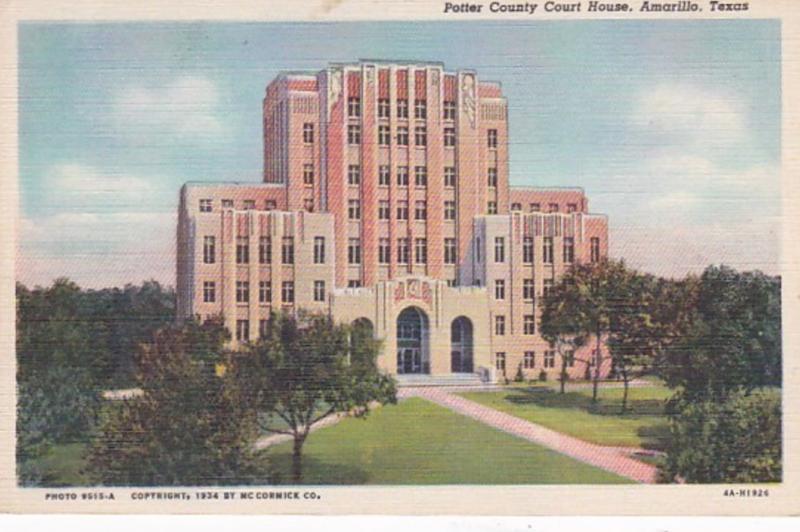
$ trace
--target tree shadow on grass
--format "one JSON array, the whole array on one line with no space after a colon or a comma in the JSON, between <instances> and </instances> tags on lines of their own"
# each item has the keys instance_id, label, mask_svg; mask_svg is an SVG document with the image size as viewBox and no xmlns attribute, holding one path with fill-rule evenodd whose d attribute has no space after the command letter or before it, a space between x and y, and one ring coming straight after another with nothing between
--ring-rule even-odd
<instances>
[{"instance_id":1,"label":"tree shadow on grass","mask_svg":"<svg viewBox=\"0 0 800 532\"><path fill-rule=\"evenodd\" d=\"M539 387L517 389L507 395L505 399L511 403L519 405L534 405L546 408L564 408L582 410L595 415L621 417L634 419L640 416L659 416L664 415L665 402L659 399L629 400L627 411L622 415L621 410L621 400L600 398L594 403L589 395L583 393L569 392L562 394L556 390Z\"/></svg>"},{"instance_id":2,"label":"tree shadow on grass","mask_svg":"<svg viewBox=\"0 0 800 532\"><path fill-rule=\"evenodd\" d=\"M369 480L369 476L366 471L356 466L334 463L321 460L314 457L303 456L303 479L301 484L308 485L357 485L366 484ZM291 475L291 453L280 453L269 456L274 468L274 479L276 484L294 484Z\"/></svg>"},{"instance_id":3,"label":"tree shadow on grass","mask_svg":"<svg viewBox=\"0 0 800 532\"><path fill-rule=\"evenodd\" d=\"M664 422L654 425L650 425L639 427L636 434L642 439L642 448L655 451L665 451L670 437L669 423L665 420Z\"/></svg>"}]
</instances>

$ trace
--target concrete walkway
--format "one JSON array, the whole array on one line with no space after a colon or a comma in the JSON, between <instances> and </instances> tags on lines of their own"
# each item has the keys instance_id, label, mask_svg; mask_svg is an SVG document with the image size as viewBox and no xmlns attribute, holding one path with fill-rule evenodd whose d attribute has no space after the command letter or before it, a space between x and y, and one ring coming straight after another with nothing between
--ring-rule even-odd
<instances>
[{"instance_id":1,"label":"concrete walkway","mask_svg":"<svg viewBox=\"0 0 800 532\"><path fill-rule=\"evenodd\" d=\"M580 461L641 483L656 483L657 467L636 460L628 456L635 450L627 448L610 447L593 444L555 431L542 426L493 409L453 394L442 388L407 388L398 390L398 398L421 397L497 429L540 445Z\"/></svg>"}]
</instances>

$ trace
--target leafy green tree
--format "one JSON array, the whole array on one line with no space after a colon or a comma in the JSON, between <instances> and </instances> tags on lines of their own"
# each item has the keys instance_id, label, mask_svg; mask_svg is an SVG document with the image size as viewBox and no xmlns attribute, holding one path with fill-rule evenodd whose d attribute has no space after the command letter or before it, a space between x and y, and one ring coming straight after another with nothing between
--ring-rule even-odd
<instances>
[{"instance_id":1,"label":"leafy green tree","mask_svg":"<svg viewBox=\"0 0 800 532\"><path fill-rule=\"evenodd\" d=\"M568 379L567 368L570 357L585 363L588 369L590 361L575 358L575 352L587 342L589 335L585 329L585 324L580 321L580 316L573 312L578 303L578 294L571 281L559 283L544 299L540 328L541 336L559 353L561 361L561 368L559 376L560 386L560 393L565 393L565 386Z\"/></svg>"},{"instance_id":2,"label":"leafy green tree","mask_svg":"<svg viewBox=\"0 0 800 532\"><path fill-rule=\"evenodd\" d=\"M248 393L248 402L265 415L261 417L261 428L269 432L289 435L293 438L292 471L293 480L298 483L302 481L302 449L313 424L338 413L350 413L358 417L367 416L372 402L384 404L397 402L394 380L378 370L376 362L380 344L365 329L335 324L328 316L316 315L303 316L299 320L282 314L274 314L270 319L264 338L237 356L237 362L233 365L240 388ZM285 424L279 427L270 421L276 416Z\"/></svg>"}]
</instances>

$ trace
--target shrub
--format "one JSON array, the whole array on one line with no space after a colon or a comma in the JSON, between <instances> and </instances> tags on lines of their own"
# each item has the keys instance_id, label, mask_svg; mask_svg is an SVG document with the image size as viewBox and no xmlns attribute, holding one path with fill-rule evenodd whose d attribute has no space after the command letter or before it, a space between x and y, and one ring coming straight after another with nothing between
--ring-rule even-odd
<instances>
[{"instance_id":1,"label":"shrub","mask_svg":"<svg viewBox=\"0 0 800 532\"><path fill-rule=\"evenodd\" d=\"M547 373L545 370L541 370L538 378L540 382L544 382L547 381Z\"/></svg>"},{"instance_id":2,"label":"shrub","mask_svg":"<svg viewBox=\"0 0 800 532\"><path fill-rule=\"evenodd\" d=\"M519 383L524 382L525 379L524 376L522 368L522 364L519 364L517 370L514 380L514 381Z\"/></svg>"}]
</instances>

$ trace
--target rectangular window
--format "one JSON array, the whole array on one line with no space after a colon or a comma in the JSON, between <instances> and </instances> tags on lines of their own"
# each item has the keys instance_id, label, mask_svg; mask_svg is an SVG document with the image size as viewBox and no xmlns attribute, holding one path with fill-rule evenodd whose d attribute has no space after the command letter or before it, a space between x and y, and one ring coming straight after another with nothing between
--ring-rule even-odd
<instances>
[{"instance_id":1,"label":"rectangular window","mask_svg":"<svg viewBox=\"0 0 800 532\"><path fill-rule=\"evenodd\" d=\"M243 237L237 237L236 242L236 264L245 264L249 263L249 240L247 236Z\"/></svg>"},{"instance_id":2,"label":"rectangular window","mask_svg":"<svg viewBox=\"0 0 800 532\"><path fill-rule=\"evenodd\" d=\"M409 242L408 238L399 238L397 241L397 262L401 264L409 264L410 253L409 246Z\"/></svg>"},{"instance_id":3,"label":"rectangular window","mask_svg":"<svg viewBox=\"0 0 800 532\"><path fill-rule=\"evenodd\" d=\"M390 100L387 98L379 98L378 101L378 118L390 118Z\"/></svg>"},{"instance_id":4,"label":"rectangular window","mask_svg":"<svg viewBox=\"0 0 800 532\"><path fill-rule=\"evenodd\" d=\"M348 165L348 185L359 185L361 181L361 169L360 165Z\"/></svg>"},{"instance_id":5,"label":"rectangular window","mask_svg":"<svg viewBox=\"0 0 800 532\"><path fill-rule=\"evenodd\" d=\"M475 242L475 254L476 260L479 264L481 261L481 241L480 237L476 237Z\"/></svg>"},{"instance_id":6,"label":"rectangular window","mask_svg":"<svg viewBox=\"0 0 800 532\"><path fill-rule=\"evenodd\" d=\"M570 368L574 367L575 359L574 353L573 351L569 351L564 354L565 362L566 366Z\"/></svg>"},{"instance_id":7,"label":"rectangular window","mask_svg":"<svg viewBox=\"0 0 800 532\"><path fill-rule=\"evenodd\" d=\"M274 210L276 209L277 205L276 201L274 200L265 200L265 210L269 211Z\"/></svg>"},{"instance_id":8,"label":"rectangular window","mask_svg":"<svg viewBox=\"0 0 800 532\"><path fill-rule=\"evenodd\" d=\"M397 128L397 144L400 146L407 146L409 143L409 134L408 127L401 126Z\"/></svg>"},{"instance_id":9,"label":"rectangular window","mask_svg":"<svg viewBox=\"0 0 800 532\"><path fill-rule=\"evenodd\" d=\"M526 335L531 335L535 334L535 315L524 315L523 320L523 333Z\"/></svg>"},{"instance_id":10,"label":"rectangular window","mask_svg":"<svg viewBox=\"0 0 800 532\"><path fill-rule=\"evenodd\" d=\"M505 252L504 237L495 237L494 256L494 262L501 263L505 261Z\"/></svg>"},{"instance_id":11,"label":"rectangular window","mask_svg":"<svg viewBox=\"0 0 800 532\"><path fill-rule=\"evenodd\" d=\"M543 237L543 262L547 264L552 264L554 259L553 258L553 237Z\"/></svg>"},{"instance_id":12,"label":"rectangular window","mask_svg":"<svg viewBox=\"0 0 800 532\"><path fill-rule=\"evenodd\" d=\"M325 264L325 238L321 236L316 236L318 237L314 237L314 264Z\"/></svg>"},{"instance_id":13,"label":"rectangular window","mask_svg":"<svg viewBox=\"0 0 800 532\"><path fill-rule=\"evenodd\" d=\"M303 128L303 143L309 144L314 142L314 123L304 123Z\"/></svg>"},{"instance_id":14,"label":"rectangular window","mask_svg":"<svg viewBox=\"0 0 800 532\"><path fill-rule=\"evenodd\" d=\"M415 126L415 146L427 146L427 130L425 126Z\"/></svg>"},{"instance_id":15,"label":"rectangular window","mask_svg":"<svg viewBox=\"0 0 800 532\"><path fill-rule=\"evenodd\" d=\"M352 118L356 118L360 117L361 113L361 107L360 98L350 96L352 97L348 97L348 117Z\"/></svg>"},{"instance_id":16,"label":"rectangular window","mask_svg":"<svg viewBox=\"0 0 800 532\"><path fill-rule=\"evenodd\" d=\"M427 116L427 107L426 100L422 99L416 99L414 105L414 111L415 119L425 119Z\"/></svg>"},{"instance_id":17,"label":"rectangular window","mask_svg":"<svg viewBox=\"0 0 800 532\"><path fill-rule=\"evenodd\" d=\"M577 212L577 204L575 203L568 203L567 206L567 213L573 213Z\"/></svg>"},{"instance_id":18,"label":"rectangular window","mask_svg":"<svg viewBox=\"0 0 800 532\"><path fill-rule=\"evenodd\" d=\"M388 264L390 261L390 252L391 254L390 246L390 242L388 238L379 238L378 259L380 264Z\"/></svg>"},{"instance_id":19,"label":"rectangular window","mask_svg":"<svg viewBox=\"0 0 800 532\"><path fill-rule=\"evenodd\" d=\"M487 146L492 149L497 148L498 137L496 129L487 129Z\"/></svg>"},{"instance_id":20,"label":"rectangular window","mask_svg":"<svg viewBox=\"0 0 800 532\"><path fill-rule=\"evenodd\" d=\"M446 200L444 203L444 220L456 220L456 202L451 200Z\"/></svg>"},{"instance_id":21,"label":"rectangular window","mask_svg":"<svg viewBox=\"0 0 800 532\"><path fill-rule=\"evenodd\" d=\"M444 264L455 264L457 259L456 242L456 238L444 238Z\"/></svg>"},{"instance_id":22,"label":"rectangular window","mask_svg":"<svg viewBox=\"0 0 800 532\"><path fill-rule=\"evenodd\" d=\"M378 139L379 145L384 146L389 146L391 137L390 130L389 126L383 125L378 126Z\"/></svg>"},{"instance_id":23,"label":"rectangular window","mask_svg":"<svg viewBox=\"0 0 800 532\"><path fill-rule=\"evenodd\" d=\"M451 187L451 188L456 186L456 171L455 167L449 166L444 167L444 186L447 187Z\"/></svg>"},{"instance_id":24,"label":"rectangular window","mask_svg":"<svg viewBox=\"0 0 800 532\"><path fill-rule=\"evenodd\" d=\"M271 263L272 255L271 245L271 241L270 237L266 236L261 236L259 239L259 264L267 264Z\"/></svg>"},{"instance_id":25,"label":"rectangular window","mask_svg":"<svg viewBox=\"0 0 800 532\"><path fill-rule=\"evenodd\" d=\"M282 264L294 264L294 237L283 237L282 242Z\"/></svg>"},{"instance_id":26,"label":"rectangular window","mask_svg":"<svg viewBox=\"0 0 800 532\"><path fill-rule=\"evenodd\" d=\"M516 202L511 204L511 210L514 211L521 211L522 209L521 203L518 203Z\"/></svg>"},{"instance_id":27,"label":"rectangular window","mask_svg":"<svg viewBox=\"0 0 800 532\"><path fill-rule=\"evenodd\" d=\"M427 187L427 179L428 178L427 171L427 166L415 166L415 186L420 187Z\"/></svg>"},{"instance_id":28,"label":"rectangular window","mask_svg":"<svg viewBox=\"0 0 800 532\"><path fill-rule=\"evenodd\" d=\"M503 352L498 352L495 357L496 359L496 369L504 374L506 369L506 354Z\"/></svg>"},{"instance_id":29,"label":"rectangular window","mask_svg":"<svg viewBox=\"0 0 800 532\"><path fill-rule=\"evenodd\" d=\"M259 303L266 304L270 303L272 298L271 283L270 281L259 281Z\"/></svg>"},{"instance_id":30,"label":"rectangular window","mask_svg":"<svg viewBox=\"0 0 800 532\"><path fill-rule=\"evenodd\" d=\"M494 201L489 201L487 207L487 211L489 215L497 214L497 203Z\"/></svg>"},{"instance_id":31,"label":"rectangular window","mask_svg":"<svg viewBox=\"0 0 800 532\"><path fill-rule=\"evenodd\" d=\"M303 183L306 185L313 185L314 181L314 169L313 164L303 164Z\"/></svg>"},{"instance_id":32,"label":"rectangular window","mask_svg":"<svg viewBox=\"0 0 800 532\"><path fill-rule=\"evenodd\" d=\"M244 210L254 210L255 208L255 200L249 199L245 200L244 199L243 206Z\"/></svg>"},{"instance_id":33,"label":"rectangular window","mask_svg":"<svg viewBox=\"0 0 800 532\"><path fill-rule=\"evenodd\" d=\"M456 135L455 128L444 128L444 137L443 139L445 147L452 147L456 146Z\"/></svg>"},{"instance_id":34,"label":"rectangular window","mask_svg":"<svg viewBox=\"0 0 800 532\"><path fill-rule=\"evenodd\" d=\"M397 206L397 220L408 220L408 205L407 201L398 201Z\"/></svg>"},{"instance_id":35,"label":"rectangular window","mask_svg":"<svg viewBox=\"0 0 800 532\"><path fill-rule=\"evenodd\" d=\"M206 303L211 303L215 302L216 298L215 281L204 281L203 286L203 301Z\"/></svg>"},{"instance_id":36,"label":"rectangular window","mask_svg":"<svg viewBox=\"0 0 800 532\"><path fill-rule=\"evenodd\" d=\"M523 299L527 301L531 301L534 299L535 291L534 279L523 279Z\"/></svg>"},{"instance_id":37,"label":"rectangular window","mask_svg":"<svg viewBox=\"0 0 800 532\"><path fill-rule=\"evenodd\" d=\"M419 264L427 264L427 239L423 238L416 238L415 241L415 262Z\"/></svg>"},{"instance_id":38,"label":"rectangular window","mask_svg":"<svg viewBox=\"0 0 800 532\"><path fill-rule=\"evenodd\" d=\"M427 209L426 202L423 200L415 202L415 220L425 220L427 217Z\"/></svg>"},{"instance_id":39,"label":"rectangular window","mask_svg":"<svg viewBox=\"0 0 800 532\"><path fill-rule=\"evenodd\" d=\"M563 261L568 264L574 263L574 237L564 237L563 242Z\"/></svg>"},{"instance_id":40,"label":"rectangular window","mask_svg":"<svg viewBox=\"0 0 800 532\"><path fill-rule=\"evenodd\" d=\"M409 170L408 166L397 166L397 186L408 186L409 182Z\"/></svg>"},{"instance_id":41,"label":"rectangular window","mask_svg":"<svg viewBox=\"0 0 800 532\"><path fill-rule=\"evenodd\" d=\"M487 182L488 186L493 188L497 187L498 177L498 172L497 168L493 167L487 169Z\"/></svg>"},{"instance_id":42,"label":"rectangular window","mask_svg":"<svg viewBox=\"0 0 800 532\"><path fill-rule=\"evenodd\" d=\"M499 316L495 316L495 335L505 335L505 316L501 315L497 315Z\"/></svg>"},{"instance_id":43,"label":"rectangular window","mask_svg":"<svg viewBox=\"0 0 800 532\"><path fill-rule=\"evenodd\" d=\"M592 237L590 240L590 251L591 253L590 258L591 262L595 263L600 261L600 239L597 237Z\"/></svg>"},{"instance_id":44,"label":"rectangular window","mask_svg":"<svg viewBox=\"0 0 800 532\"><path fill-rule=\"evenodd\" d=\"M315 302L325 302L325 280L315 280L314 283L314 293L313 297Z\"/></svg>"},{"instance_id":45,"label":"rectangular window","mask_svg":"<svg viewBox=\"0 0 800 532\"><path fill-rule=\"evenodd\" d=\"M249 281L236 281L236 303L249 303Z\"/></svg>"},{"instance_id":46,"label":"rectangular window","mask_svg":"<svg viewBox=\"0 0 800 532\"><path fill-rule=\"evenodd\" d=\"M407 119L409 112L408 104L408 100L404 99L397 99L397 118L403 118Z\"/></svg>"},{"instance_id":47,"label":"rectangular window","mask_svg":"<svg viewBox=\"0 0 800 532\"><path fill-rule=\"evenodd\" d=\"M531 369L535 368L535 351L525 351L523 358L523 365L524 369Z\"/></svg>"},{"instance_id":48,"label":"rectangular window","mask_svg":"<svg viewBox=\"0 0 800 532\"><path fill-rule=\"evenodd\" d=\"M294 303L294 282L290 281L284 281L282 284L282 303Z\"/></svg>"},{"instance_id":49,"label":"rectangular window","mask_svg":"<svg viewBox=\"0 0 800 532\"><path fill-rule=\"evenodd\" d=\"M390 219L390 202L387 200L380 200L378 206L378 217L382 220L386 220Z\"/></svg>"},{"instance_id":50,"label":"rectangular window","mask_svg":"<svg viewBox=\"0 0 800 532\"><path fill-rule=\"evenodd\" d=\"M305 211L309 212L313 212L314 210L314 202L313 198L307 198L303 200L303 206Z\"/></svg>"},{"instance_id":51,"label":"rectangular window","mask_svg":"<svg viewBox=\"0 0 800 532\"><path fill-rule=\"evenodd\" d=\"M215 236L204 236L203 243L203 262L206 264L215 264Z\"/></svg>"},{"instance_id":52,"label":"rectangular window","mask_svg":"<svg viewBox=\"0 0 800 532\"><path fill-rule=\"evenodd\" d=\"M500 300L505 300L505 280L497 279L499 280L495 280L495 299Z\"/></svg>"},{"instance_id":53,"label":"rectangular window","mask_svg":"<svg viewBox=\"0 0 800 532\"><path fill-rule=\"evenodd\" d=\"M264 338L267 336L269 320L265 319L260 319L259 322L259 334L260 338Z\"/></svg>"},{"instance_id":54,"label":"rectangular window","mask_svg":"<svg viewBox=\"0 0 800 532\"><path fill-rule=\"evenodd\" d=\"M543 282L543 294L544 296L548 296L552 291L554 287L554 283L553 279L544 279Z\"/></svg>"},{"instance_id":55,"label":"rectangular window","mask_svg":"<svg viewBox=\"0 0 800 532\"><path fill-rule=\"evenodd\" d=\"M361 142L361 126L357 124L349 124L348 127L348 144L353 145L359 145Z\"/></svg>"},{"instance_id":56,"label":"rectangular window","mask_svg":"<svg viewBox=\"0 0 800 532\"><path fill-rule=\"evenodd\" d=\"M232 199L221 199L221 204L223 208L234 208L234 203Z\"/></svg>"},{"instance_id":57,"label":"rectangular window","mask_svg":"<svg viewBox=\"0 0 800 532\"><path fill-rule=\"evenodd\" d=\"M348 288L360 288L361 286L361 281L359 280L348 280Z\"/></svg>"},{"instance_id":58,"label":"rectangular window","mask_svg":"<svg viewBox=\"0 0 800 532\"><path fill-rule=\"evenodd\" d=\"M548 208L549 212L551 213L555 213L559 212L559 204L555 203L549 203Z\"/></svg>"},{"instance_id":59,"label":"rectangular window","mask_svg":"<svg viewBox=\"0 0 800 532\"><path fill-rule=\"evenodd\" d=\"M379 186L389 186L390 182L390 167L387 165L381 165L379 168Z\"/></svg>"},{"instance_id":60,"label":"rectangular window","mask_svg":"<svg viewBox=\"0 0 800 532\"><path fill-rule=\"evenodd\" d=\"M555 352L552 350L548 350L544 352L544 368L555 368Z\"/></svg>"},{"instance_id":61,"label":"rectangular window","mask_svg":"<svg viewBox=\"0 0 800 532\"><path fill-rule=\"evenodd\" d=\"M236 341L249 341L249 320L237 320L236 325Z\"/></svg>"},{"instance_id":62,"label":"rectangular window","mask_svg":"<svg viewBox=\"0 0 800 532\"><path fill-rule=\"evenodd\" d=\"M360 239L356 238L352 238L348 240L348 264L361 264L361 250Z\"/></svg>"},{"instance_id":63,"label":"rectangular window","mask_svg":"<svg viewBox=\"0 0 800 532\"><path fill-rule=\"evenodd\" d=\"M210 199L200 199L199 202L199 211L202 212L212 212L212 200Z\"/></svg>"},{"instance_id":64,"label":"rectangular window","mask_svg":"<svg viewBox=\"0 0 800 532\"><path fill-rule=\"evenodd\" d=\"M360 220L361 216L360 200L354 199L350 199L352 200L348 200L348 218L351 220Z\"/></svg>"},{"instance_id":65,"label":"rectangular window","mask_svg":"<svg viewBox=\"0 0 800 532\"><path fill-rule=\"evenodd\" d=\"M455 120L456 116L456 105L455 101L447 100L443 102L443 116L444 120Z\"/></svg>"},{"instance_id":66,"label":"rectangular window","mask_svg":"<svg viewBox=\"0 0 800 532\"><path fill-rule=\"evenodd\" d=\"M533 237L523 237L523 263L529 264L533 263L534 257L534 241Z\"/></svg>"},{"instance_id":67,"label":"rectangular window","mask_svg":"<svg viewBox=\"0 0 800 532\"><path fill-rule=\"evenodd\" d=\"M529 211L532 212L539 212L541 211L541 207L540 203L530 203L529 206Z\"/></svg>"}]
</instances>

